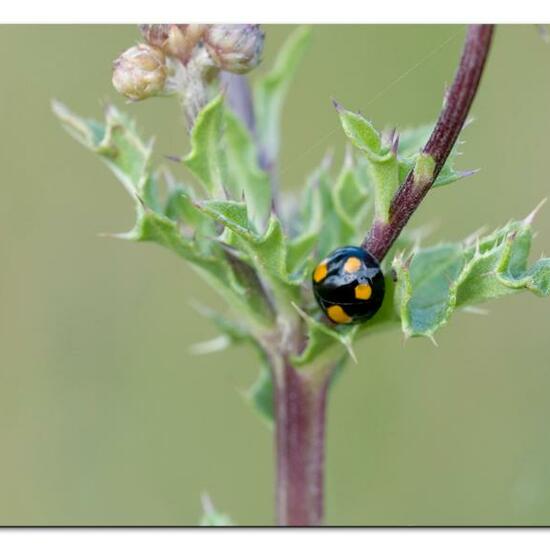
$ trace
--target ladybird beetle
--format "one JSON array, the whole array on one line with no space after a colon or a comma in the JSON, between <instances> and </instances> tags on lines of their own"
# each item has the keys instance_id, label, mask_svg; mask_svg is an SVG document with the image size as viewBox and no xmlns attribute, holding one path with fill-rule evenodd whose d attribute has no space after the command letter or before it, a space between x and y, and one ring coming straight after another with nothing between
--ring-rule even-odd
<instances>
[{"instance_id":1,"label":"ladybird beetle","mask_svg":"<svg viewBox=\"0 0 550 550\"><path fill-rule=\"evenodd\" d=\"M346 324L362 322L372 317L382 305L385 291L384 277L378 262L371 254L362 248L351 246L346 246L335 250L317 265L312 274L313 290L316 299L323 311L332 322L339 324Z\"/></svg>"}]
</instances>

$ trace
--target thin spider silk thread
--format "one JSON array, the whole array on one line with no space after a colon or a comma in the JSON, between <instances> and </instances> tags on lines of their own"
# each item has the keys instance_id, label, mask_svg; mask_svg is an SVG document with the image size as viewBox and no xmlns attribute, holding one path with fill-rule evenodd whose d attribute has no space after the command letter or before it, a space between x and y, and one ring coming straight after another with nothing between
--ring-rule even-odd
<instances>
[{"instance_id":1,"label":"thin spider silk thread","mask_svg":"<svg viewBox=\"0 0 550 550\"><path fill-rule=\"evenodd\" d=\"M410 67L376 94L367 102L363 108L367 107L382 97L390 90L410 74L426 63L430 59L457 37L461 33L458 30L449 37L438 46L431 51L419 61ZM319 146L340 129L340 126L336 126L321 138L320 138L298 155L293 158L279 174L280 178L287 173L290 168L300 159L307 155Z\"/></svg>"}]
</instances>

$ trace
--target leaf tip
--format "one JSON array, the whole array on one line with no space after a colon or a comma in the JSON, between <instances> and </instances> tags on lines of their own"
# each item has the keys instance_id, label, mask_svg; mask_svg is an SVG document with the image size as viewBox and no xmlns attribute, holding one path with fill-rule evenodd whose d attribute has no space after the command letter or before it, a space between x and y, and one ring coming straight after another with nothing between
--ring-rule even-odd
<instances>
[{"instance_id":1,"label":"leaf tip","mask_svg":"<svg viewBox=\"0 0 550 550\"><path fill-rule=\"evenodd\" d=\"M431 341L433 345L437 348L439 347L439 345L436 340L433 334L434 333L429 332L424 335Z\"/></svg>"},{"instance_id":2,"label":"leaf tip","mask_svg":"<svg viewBox=\"0 0 550 550\"><path fill-rule=\"evenodd\" d=\"M97 234L96 236L102 238L111 238L115 239L131 241L136 240L136 235L134 230L130 230L130 231L118 233L112 233L102 232Z\"/></svg>"},{"instance_id":3,"label":"leaf tip","mask_svg":"<svg viewBox=\"0 0 550 550\"><path fill-rule=\"evenodd\" d=\"M60 101L56 98L52 98L50 101L50 106L53 113L57 116L61 118L63 114L65 114L68 110L66 106Z\"/></svg>"},{"instance_id":4,"label":"leaf tip","mask_svg":"<svg viewBox=\"0 0 550 550\"><path fill-rule=\"evenodd\" d=\"M345 110L343 106L333 97L331 97L331 101L333 105L333 106L337 112L339 114Z\"/></svg>"},{"instance_id":5,"label":"leaf tip","mask_svg":"<svg viewBox=\"0 0 550 550\"><path fill-rule=\"evenodd\" d=\"M226 335L221 335L213 339L193 344L189 347L189 352L193 355L204 355L219 352L229 347L231 343L230 338Z\"/></svg>"},{"instance_id":6,"label":"leaf tip","mask_svg":"<svg viewBox=\"0 0 550 550\"><path fill-rule=\"evenodd\" d=\"M462 308L462 311L466 313L485 316L489 315L489 310L475 306L466 306Z\"/></svg>"},{"instance_id":7,"label":"leaf tip","mask_svg":"<svg viewBox=\"0 0 550 550\"><path fill-rule=\"evenodd\" d=\"M478 168L475 168L477 169L473 169L465 170L457 172L458 179L459 178L464 178L472 176L477 174L482 169Z\"/></svg>"},{"instance_id":8,"label":"leaf tip","mask_svg":"<svg viewBox=\"0 0 550 550\"><path fill-rule=\"evenodd\" d=\"M357 365L359 364L358 359L353 348L351 341L348 340L345 344L345 347L354 364Z\"/></svg>"},{"instance_id":9,"label":"leaf tip","mask_svg":"<svg viewBox=\"0 0 550 550\"><path fill-rule=\"evenodd\" d=\"M212 500L211 499L209 495L206 491L202 491L200 496L202 508L205 513L210 514L214 513L215 511Z\"/></svg>"},{"instance_id":10,"label":"leaf tip","mask_svg":"<svg viewBox=\"0 0 550 550\"><path fill-rule=\"evenodd\" d=\"M184 158L183 156L179 155L164 155L164 158L170 161L177 163L182 163Z\"/></svg>"},{"instance_id":11,"label":"leaf tip","mask_svg":"<svg viewBox=\"0 0 550 550\"><path fill-rule=\"evenodd\" d=\"M534 220L534 219L538 213L542 208L547 201L549 197L544 197L539 203L526 217L523 221L523 225L526 226L530 226Z\"/></svg>"}]
</instances>

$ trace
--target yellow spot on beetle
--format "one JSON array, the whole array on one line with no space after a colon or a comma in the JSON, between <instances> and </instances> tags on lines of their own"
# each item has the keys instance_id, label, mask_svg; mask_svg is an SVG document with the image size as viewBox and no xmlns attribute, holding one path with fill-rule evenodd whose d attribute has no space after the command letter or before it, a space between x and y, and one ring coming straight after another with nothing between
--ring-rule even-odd
<instances>
[{"instance_id":1,"label":"yellow spot on beetle","mask_svg":"<svg viewBox=\"0 0 550 550\"><path fill-rule=\"evenodd\" d=\"M316 283L318 283L322 281L326 276L328 271L326 261L324 261L317 265L317 266L315 270L314 271L313 278Z\"/></svg>"},{"instance_id":2,"label":"yellow spot on beetle","mask_svg":"<svg viewBox=\"0 0 550 550\"><path fill-rule=\"evenodd\" d=\"M332 305L327 308L327 315L333 322L341 324L346 324L352 322L352 317L348 316L340 305Z\"/></svg>"},{"instance_id":3,"label":"yellow spot on beetle","mask_svg":"<svg viewBox=\"0 0 550 550\"><path fill-rule=\"evenodd\" d=\"M367 300L371 297L372 293L372 289L370 285L368 284L360 284L355 287L355 297L358 299L363 300Z\"/></svg>"},{"instance_id":4,"label":"yellow spot on beetle","mask_svg":"<svg viewBox=\"0 0 550 550\"><path fill-rule=\"evenodd\" d=\"M346 261L344 265L344 271L348 273L354 273L358 271L361 267L362 263L360 259L354 256L350 256Z\"/></svg>"}]
</instances>

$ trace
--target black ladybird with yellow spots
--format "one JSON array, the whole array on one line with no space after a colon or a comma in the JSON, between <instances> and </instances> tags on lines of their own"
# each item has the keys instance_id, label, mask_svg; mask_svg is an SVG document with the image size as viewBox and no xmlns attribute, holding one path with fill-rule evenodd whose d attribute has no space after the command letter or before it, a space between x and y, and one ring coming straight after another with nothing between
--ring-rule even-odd
<instances>
[{"instance_id":1,"label":"black ladybird with yellow spots","mask_svg":"<svg viewBox=\"0 0 550 550\"><path fill-rule=\"evenodd\" d=\"M378 262L371 254L359 247L347 246L335 250L317 265L312 275L314 295L320 306L331 321L340 324L345 324L362 322L372 317L382 305L385 289L384 277Z\"/></svg>"}]
</instances>

